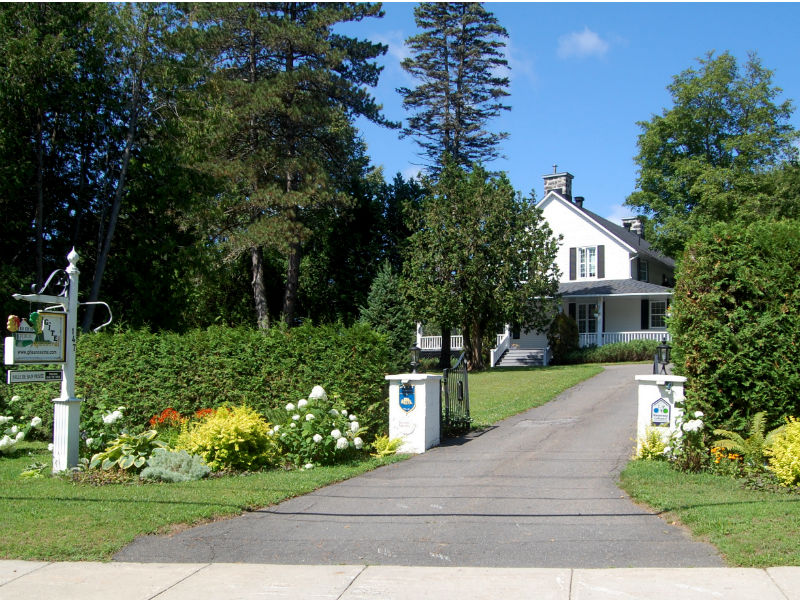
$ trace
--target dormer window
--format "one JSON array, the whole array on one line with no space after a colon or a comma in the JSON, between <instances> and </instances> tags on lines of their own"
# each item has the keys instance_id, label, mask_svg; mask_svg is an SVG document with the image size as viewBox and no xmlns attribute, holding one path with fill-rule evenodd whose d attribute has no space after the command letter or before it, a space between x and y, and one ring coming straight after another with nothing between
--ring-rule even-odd
<instances>
[{"instance_id":1,"label":"dormer window","mask_svg":"<svg viewBox=\"0 0 800 600\"><path fill-rule=\"evenodd\" d=\"M597 277L597 247L595 246L578 248L579 274L579 278L593 278Z\"/></svg>"}]
</instances>

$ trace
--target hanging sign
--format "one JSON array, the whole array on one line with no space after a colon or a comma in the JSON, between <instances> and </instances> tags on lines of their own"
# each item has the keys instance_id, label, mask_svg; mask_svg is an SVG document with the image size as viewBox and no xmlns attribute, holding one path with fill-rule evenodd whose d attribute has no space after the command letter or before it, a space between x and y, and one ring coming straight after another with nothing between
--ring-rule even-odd
<instances>
[{"instance_id":1,"label":"hanging sign","mask_svg":"<svg viewBox=\"0 0 800 600\"><path fill-rule=\"evenodd\" d=\"M401 385L399 388L399 404L401 409L407 413L415 408L415 399L414 386L410 385Z\"/></svg>"},{"instance_id":2,"label":"hanging sign","mask_svg":"<svg viewBox=\"0 0 800 600\"><path fill-rule=\"evenodd\" d=\"M8 317L7 328L14 336L5 338L5 364L45 364L65 362L66 352L66 314L62 312L52 312L38 311L31 314L27 320L13 315Z\"/></svg>"},{"instance_id":3,"label":"hanging sign","mask_svg":"<svg viewBox=\"0 0 800 600\"><path fill-rule=\"evenodd\" d=\"M63 379L63 373L59 370L54 370L50 371L7 371L7 384L22 383L58 382Z\"/></svg>"},{"instance_id":4,"label":"hanging sign","mask_svg":"<svg viewBox=\"0 0 800 600\"><path fill-rule=\"evenodd\" d=\"M670 405L665 399L660 398L652 404L651 413L651 425L658 427L669 427L670 421Z\"/></svg>"}]
</instances>

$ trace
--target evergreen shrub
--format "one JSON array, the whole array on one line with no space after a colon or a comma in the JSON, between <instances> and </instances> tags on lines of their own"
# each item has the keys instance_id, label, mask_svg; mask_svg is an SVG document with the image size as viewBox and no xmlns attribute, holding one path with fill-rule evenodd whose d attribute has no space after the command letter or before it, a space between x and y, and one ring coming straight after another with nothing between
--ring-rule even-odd
<instances>
[{"instance_id":1,"label":"evergreen shrub","mask_svg":"<svg viewBox=\"0 0 800 600\"><path fill-rule=\"evenodd\" d=\"M579 332L577 323L574 319L563 312L560 312L551 323L547 336L552 355L552 364L569 364L571 355L579 350Z\"/></svg>"},{"instance_id":2,"label":"evergreen shrub","mask_svg":"<svg viewBox=\"0 0 800 600\"><path fill-rule=\"evenodd\" d=\"M210 468L215 471L230 469L241 471L252 471L273 465L277 462L278 452L269 424L253 408L243 406L229 408L221 407L212 414L188 424L178 437L174 448L201 456Z\"/></svg>"},{"instance_id":3,"label":"evergreen shrub","mask_svg":"<svg viewBox=\"0 0 800 600\"><path fill-rule=\"evenodd\" d=\"M169 482L170 483L199 480L207 476L211 471L201 456L190 454L184 450L158 453L152 456L147 460L147 465L140 474L140 478L145 480Z\"/></svg>"},{"instance_id":4,"label":"evergreen shrub","mask_svg":"<svg viewBox=\"0 0 800 600\"><path fill-rule=\"evenodd\" d=\"M386 340L363 323L348 327L338 324L316 326L305 324L291 329L275 327L266 332L251 328L218 326L178 333L137 330L80 335L78 342L76 392L84 401L81 408L84 415L96 406L126 406L126 421L133 432L147 428L151 417L169 407L186 416L200 409L245 404L264 414L283 407L286 403L302 397L318 383L332 394L338 394L343 402L359 415L362 424L374 434L385 432L388 426L384 375L389 371L390 351ZM15 385L0 386L0 408L16 393L43 419L43 428L52 432L52 399L59 395L59 384Z\"/></svg>"},{"instance_id":5,"label":"evergreen shrub","mask_svg":"<svg viewBox=\"0 0 800 600\"><path fill-rule=\"evenodd\" d=\"M785 220L776 222L757 221L750 224L719 224L700 230L688 244L679 266L669 326L673 339L673 360L676 372L687 377L686 394L688 411L701 410L714 426L733 431L743 431L756 412L765 411L768 428L782 423L785 415L800 414L800 362L797 357L800 346L800 288L797 270L800 259L800 221Z\"/></svg>"},{"instance_id":6,"label":"evergreen shrub","mask_svg":"<svg viewBox=\"0 0 800 600\"><path fill-rule=\"evenodd\" d=\"M652 361L656 352L656 348L660 342L653 340L631 340L633 341L613 343L601 346L592 346L570 353L566 362L575 364L592 363L612 363L619 362Z\"/></svg>"}]
</instances>

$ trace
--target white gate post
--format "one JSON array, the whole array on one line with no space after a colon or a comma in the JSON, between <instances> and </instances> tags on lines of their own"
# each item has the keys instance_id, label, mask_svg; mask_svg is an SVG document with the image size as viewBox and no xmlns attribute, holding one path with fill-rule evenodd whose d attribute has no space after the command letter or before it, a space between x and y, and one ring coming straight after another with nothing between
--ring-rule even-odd
<instances>
[{"instance_id":1,"label":"white gate post","mask_svg":"<svg viewBox=\"0 0 800 600\"><path fill-rule=\"evenodd\" d=\"M80 399L75 397L75 384L77 328L78 289L79 271L76 265L80 258L74 249L67 256L70 265L65 269L70 281L66 298L62 304L67 314L65 361L62 367L63 373L60 398L53 399L54 412L53 464L52 469L53 473L59 472L77 466L79 457L80 421Z\"/></svg>"}]
</instances>

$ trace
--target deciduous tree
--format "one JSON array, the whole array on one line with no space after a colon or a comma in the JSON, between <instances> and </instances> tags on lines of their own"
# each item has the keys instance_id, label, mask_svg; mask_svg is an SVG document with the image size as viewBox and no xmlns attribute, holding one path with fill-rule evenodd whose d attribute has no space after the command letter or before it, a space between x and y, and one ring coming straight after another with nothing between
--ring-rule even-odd
<instances>
[{"instance_id":1,"label":"deciduous tree","mask_svg":"<svg viewBox=\"0 0 800 600\"><path fill-rule=\"evenodd\" d=\"M782 199L764 194L775 169L798 155L793 143L798 137L789 121L793 109L790 101L779 101L781 90L773 84L773 74L752 54L740 69L733 56L726 52L716 57L711 53L699 60L699 67L688 69L675 77L668 87L674 106L638 125L643 129L638 141L639 151L635 159L639 169L636 191L629 196L627 204L638 209L652 220L655 234L654 245L669 255L678 255L688 239L701 225L740 218L752 219L752 214L766 211L780 214Z\"/></svg>"}]
</instances>

